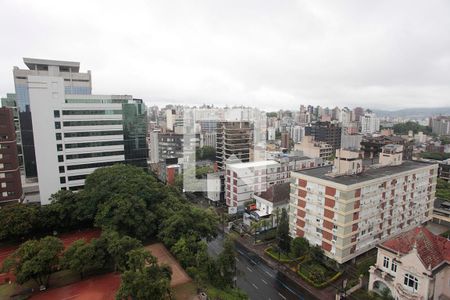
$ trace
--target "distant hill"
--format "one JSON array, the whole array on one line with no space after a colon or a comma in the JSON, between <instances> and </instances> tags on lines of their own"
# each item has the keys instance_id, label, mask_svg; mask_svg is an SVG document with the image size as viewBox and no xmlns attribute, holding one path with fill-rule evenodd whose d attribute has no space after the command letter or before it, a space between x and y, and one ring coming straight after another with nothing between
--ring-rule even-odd
<instances>
[{"instance_id":1,"label":"distant hill","mask_svg":"<svg viewBox=\"0 0 450 300\"><path fill-rule=\"evenodd\" d=\"M436 108L416 108L404 109L393 111L381 110L375 109L371 109L377 116L382 117L401 117L420 118L424 118L432 116L441 115L450 115L450 107L440 107Z\"/></svg>"}]
</instances>

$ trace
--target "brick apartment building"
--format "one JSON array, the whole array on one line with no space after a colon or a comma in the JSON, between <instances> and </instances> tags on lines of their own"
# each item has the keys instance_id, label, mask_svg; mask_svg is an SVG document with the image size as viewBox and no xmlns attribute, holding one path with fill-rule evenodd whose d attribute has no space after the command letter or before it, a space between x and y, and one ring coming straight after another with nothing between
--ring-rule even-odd
<instances>
[{"instance_id":1,"label":"brick apartment building","mask_svg":"<svg viewBox=\"0 0 450 300\"><path fill-rule=\"evenodd\" d=\"M3 107L0 110L0 205L6 204L8 203L22 201L23 195L17 150L16 139L16 132L14 124L13 110L9 108Z\"/></svg>"},{"instance_id":2,"label":"brick apartment building","mask_svg":"<svg viewBox=\"0 0 450 300\"><path fill-rule=\"evenodd\" d=\"M402 161L402 145L389 145L384 147L380 157L379 164L364 166L358 152L343 150L337 150L333 168L329 166L296 172L292 172L292 176L290 207L290 231L292 237L304 237L312 244L320 245L327 256L335 260L339 263L343 263L365 252L374 247L379 243L399 233L426 222L432 218L433 204L435 197L438 164L431 164L413 161Z\"/></svg>"}]
</instances>

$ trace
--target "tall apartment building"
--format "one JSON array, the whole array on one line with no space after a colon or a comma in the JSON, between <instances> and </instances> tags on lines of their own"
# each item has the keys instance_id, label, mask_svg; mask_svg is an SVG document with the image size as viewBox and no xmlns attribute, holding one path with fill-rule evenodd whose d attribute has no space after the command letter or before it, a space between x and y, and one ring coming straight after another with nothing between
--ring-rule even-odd
<instances>
[{"instance_id":1,"label":"tall apartment building","mask_svg":"<svg viewBox=\"0 0 450 300\"><path fill-rule=\"evenodd\" d=\"M281 145L280 143L281 148L289 149L290 147L290 140L289 136L290 136L288 132L281 132Z\"/></svg>"},{"instance_id":2,"label":"tall apartment building","mask_svg":"<svg viewBox=\"0 0 450 300\"><path fill-rule=\"evenodd\" d=\"M332 146L333 150L340 149L341 145L341 141L342 129L339 125L329 122L317 122L305 128L305 136L313 136L315 141L324 142Z\"/></svg>"},{"instance_id":3,"label":"tall apartment building","mask_svg":"<svg viewBox=\"0 0 450 300\"><path fill-rule=\"evenodd\" d=\"M323 160L318 158L312 158L300 156L281 156L271 160L267 160L254 162L240 163L227 163L225 174L225 198L227 206L234 206L242 209L245 203L251 200L254 193L258 193L263 192L271 186L275 184L287 182L289 180L291 171L317 167L323 165Z\"/></svg>"},{"instance_id":4,"label":"tall apartment building","mask_svg":"<svg viewBox=\"0 0 450 300\"><path fill-rule=\"evenodd\" d=\"M399 233L426 222L431 219L435 195L437 171L437 164L430 164L413 161L402 161L402 146L394 145L385 146L378 165L363 166L363 162L358 153L346 150L337 151L334 166L317 168L298 172L292 172L290 208L290 232L293 237L305 237L310 243L321 246L327 256L335 260L339 263L343 263L365 252L374 247L379 243Z\"/></svg>"},{"instance_id":5,"label":"tall apartment building","mask_svg":"<svg viewBox=\"0 0 450 300\"><path fill-rule=\"evenodd\" d=\"M86 177L99 167L109 166L118 163L132 164L143 168L147 168L148 149L146 139L148 121L145 106L141 99L135 99L127 95L89 95L66 93L67 89L65 78L58 76L40 76L28 75L27 79L29 106L32 113L32 123L35 154L41 204L48 204L48 200L51 195L61 189L76 190L83 188Z\"/></svg>"},{"instance_id":6,"label":"tall apartment building","mask_svg":"<svg viewBox=\"0 0 450 300\"><path fill-rule=\"evenodd\" d=\"M20 127L19 110L17 106L16 95L12 93L8 93L5 98L1 98L1 106L11 108L13 112L13 119L16 135L17 149L17 153L20 167L23 167L23 157L22 146L21 131Z\"/></svg>"},{"instance_id":7,"label":"tall apartment building","mask_svg":"<svg viewBox=\"0 0 450 300\"><path fill-rule=\"evenodd\" d=\"M22 201L23 195L17 151L16 130L14 123L14 113L12 109L3 106L0 110L0 206L6 203Z\"/></svg>"},{"instance_id":8,"label":"tall apartment building","mask_svg":"<svg viewBox=\"0 0 450 300\"><path fill-rule=\"evenodd\" d=\"M449 116L445 117L446 116L442 116L438 117L431 119L431 123L432 131L434 134L441 135L450 135L450 118Z\"/></svg>"},{"instance_id":9,"label":"tall apartment building","mask_svg":"<svg viewBox=\"0 0 450 300\"><path fill-rule=\"evenodd\" d=\"M376 117L376 115L372 113L367 113L360 117L361 133L364 134L371 134L376 132L380 130L380 119Z\"/></svg>"},{"instance_id":10,"label":"tall apartment building","mask_svg":"<svg viewBox=\"0 0 450 300\"><path fill-rule=\"evenodd\" d=\"M217 140L216 142L217 146L216 150L217 164L220 170L224 170L226 161L231 157L236 158L243 162L249 162L251 159L251 150L253 143L253 129L250 122L217 122Z\"/></svg>"},{"instance_id":11,"label":"tall apartment building","mask_svg":"<svg viewBox=\"0 0 450 300\"><path fill-rule=\"evenodd\" d=\"M291 133L291 137L294 143L298 143L302 141L302 140L305 135L305 128L302 126L298 126L298 125L293 127Z\"/></svg>"},{"instance_id":12,"label":"tall apartment building","mask_svg":"<svg viewBox=\"0 0 450 300\"><path fill-rule=\"evenodd\" d=\"M75 62L27 58L22 58L28 69L21 69L14 67L13 71L16 99L19 114L23 154L25 174L27 178L32 178L37 177L37 172L31 110L30 107L29 85L28 76L36 76L52 78L57 77L62 79L64 92L66 94L91 94L92 87L91 84L91 72L83 73L79 73L80 63Z\"/></svg>"}]
</instances>

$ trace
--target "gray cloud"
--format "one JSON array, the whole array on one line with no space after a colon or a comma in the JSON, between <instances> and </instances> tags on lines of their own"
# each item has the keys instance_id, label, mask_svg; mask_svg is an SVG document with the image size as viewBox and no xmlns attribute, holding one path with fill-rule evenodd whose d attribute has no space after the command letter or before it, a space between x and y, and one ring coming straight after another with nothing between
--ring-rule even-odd
<instances>
[{"instance_id":1,"label":"gray cloud","mask_svg":"<svg viewBox=\"0 0 450 300\"><path fill-rule=\"evenodd\" d=\"M23 67L22 56L81 61L82 70L92 69L94 93L125 93L143 98L150 104L166 101L190 104L211 103L221 105L247 104L267 108L296 108L302 103L336 106L362 106L392 109L405 107L438 106L450 105L450 2L444 1L254 1L91 1L83 0L69 3L64 1L4 1L0 2L0 25L2 29L2 54L0 58L0 91L1 95L14 90L11 70L14 65Z\"/></svg>"}]
</instances>

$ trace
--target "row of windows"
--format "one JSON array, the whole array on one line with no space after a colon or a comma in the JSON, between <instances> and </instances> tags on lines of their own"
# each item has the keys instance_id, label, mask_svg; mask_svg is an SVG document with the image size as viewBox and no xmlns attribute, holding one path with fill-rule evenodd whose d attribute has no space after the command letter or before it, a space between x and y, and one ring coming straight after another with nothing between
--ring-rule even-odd
<instances>
[{"instance_id":1,"label":"row of windows","mask_svg":"<svg viewBox=\"0 0 450 300\"><path fill-rule=\"evenodd\" d=\"M66 138L77 137L98 136L115 135L123 135L123 131L119 130L120 131L117 130L113 131L103 131L83 132L70 132L64 133L64 137Z\"/></svg>"},{"instance_id":2,"label":"row of windows","mask_svg":"<svg viewBox=\"0 0 450 300\"><path fill-rule=\"evenodd\" d=\"M87 179L85 178L89 175L85 174L84 175L80 175L68 176L68 180L71 181L80 180Z\"/></svg>"},{"instance_id":3,"label":"row of windows","mask_svg":"<svg viewBox=\"0 0 450 300\"><path fill-rule=\"evenodd\" d=\"M76 170L80 169L97 168L102 167L109 166L120 163L124 163L123 162L115 161L111 162L108 162L94 163L78 165L67 166L67 170Z\"/></svg>"},{"instance_id":4,"label":"row of windows","mask_svg":"<svg viewBox=\"0 0 450 300\"><path fill-rule=\"evenodd\" d=\"M86 153L76 154L66 155L66 159L68 160L73 159L87 158L96 157L100 157L118 155L123 155L124 153L124 151L111 151L109 152L100 152Z\"/></svg>"},{"instance_id":5,"label":"row of windows","mask_svg":"<svg viewBox=\"0 0 450 300\"><path fill-rule=\"evenodd\" d=\"M63 110L62 113L64 115L111 115L122 114L122 110Z\"/></svg>"},{"instance_id":6,"label":"row of windows","mask_svg":"<svg viewBox=\"0 0 450 300\"><path fill-rule=\"evenodd\" d=\"M128 100L126 99L65 99L65 103L88 103L86 104L95 103L107 103L120 104L124 104L128 103Z\"/></svg>"},{"instance_id":7,"label":"row of windows","mask_svg":"<svg viewBox=\"0 0 450 300\"><path fill-rule=\"evenodd\" d=\"M108 141L94 142L74 143L66 144L65 147L67 149L76 148L93 147L108 146L119 145L123 145L124 143L124 141L120 140L122 141Z\"/></svg>"},{"instance_id":8,"label":"row of windows","mask_svg":"<svg viewBox=\"0 0 450 300\"><path fill-rule=\"evenodd\" d=\"M96 121L64 121L63 124L65 126L88 126L107 125L122 125L122 121L120 120L98 120Z\"/></svg>"}]
</instances>

